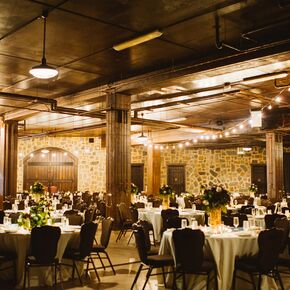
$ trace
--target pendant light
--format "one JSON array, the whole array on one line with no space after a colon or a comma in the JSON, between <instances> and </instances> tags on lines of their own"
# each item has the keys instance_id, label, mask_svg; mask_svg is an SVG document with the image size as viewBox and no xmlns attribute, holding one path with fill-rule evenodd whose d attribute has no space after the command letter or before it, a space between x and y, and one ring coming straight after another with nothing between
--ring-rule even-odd
<instances>
[{"instance_id":1,"label":"pendant light","mask_svg":"<svg viewBox=\"0 0 290 290\"><path fill-rule=\"evenodd\" d=\"M36 78L44 79L48 79L54 77L58 75L58 72L54 67L47 65L45 55L46 35L46 24L47 16L48 16L47 12L44 12L42 17L44 22L44 28L43 47L42 60L41 64L33 67L29 70L29 73Z\"/></svg>"},{"instance_id":2,"label":"pendant light","mask_svg":"<svg viewBox=\"0 0 290 290\"><path fill-rule=\"evenodd\" d=\"M142 129L141 134L142 135L138 136L138 141L139 139L142 143L143 142L147 141L147 137L144 135L143 128L143 113L141 114L142 118Z\"/></svg>"}]
</instances>

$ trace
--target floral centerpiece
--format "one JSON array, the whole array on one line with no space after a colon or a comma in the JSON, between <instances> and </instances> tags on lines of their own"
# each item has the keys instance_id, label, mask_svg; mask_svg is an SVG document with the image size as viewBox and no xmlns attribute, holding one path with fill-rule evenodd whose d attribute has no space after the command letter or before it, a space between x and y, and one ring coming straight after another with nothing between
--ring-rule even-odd
<instances>
[{"instance_id":1,"label":"floral centerpiece","mask_svg":"<svg viewBox=\"0 0 290 290\"><path fill-rule=\"evenodd\" d=\"M258 190L258 186L256 184L252 183L249 187L250 195L256 196L254 195L256 194Z\"/></svg>"},{"instance_id":2,"label":"floral centerpiece","mask_svg":"<svg viewBox=\"0 0 290 290\"><path fill-rule=\"evenodd\" d=\"M163 206L166 208L168 208L170 203L170 197L173 193L173 192L172 188L168 185L164 185L159 189L159 193L162 197L163 201Z\"/></svg>"},{"instance_id":3,"label":"floral centerpiece","mask_svg":"<svg viewBox=\"0 0 290 290\"><path fill-rule=\"evenodd\" d=\"M137 195L139 191L138 186L133 183L131 183L131 202L133 205L136 201L136 195Z\"/></svg>"},{"instance_id":4,"label":"floral centerpiece","mask_svg":"<svg viewBox=\"0 0 290 290\"><path fill-rule=\"evenodd\" d=\"M51 215L50 214L53 209L51 203L44 199L38 203L31 207L30 208L29 212L27 212L21 213L18 219L18 225L28 230L30 230L36 226L40 226L47 225Z\"/></svg>"},{"instance_id":5,"label":"floral centerpiece","mask_svg":"<svg viewBox=\"0 0 290 290\"><path fill-rule=\"evenodd\" d=\"M227 190L222 187L222 186L213 185L211 186L202 186L203 192L202 200L205 211L209 213L210 215L210 221L211 225L216 225L221 224L221 213L222 211L226 212L226 206L230 201L230 196Z\"/></svg>"},{"instance_id":6,"label":"floral centerpiece","mask_svg":"<svg viewBox=\"0 0 290 290\"><path fill-rule=\"evenodd\" d=\"M34 184L30 186L30 191L32 194L35 202L39 202L40 198L45 192L45 187L42 183L38 182L35 182Z\"/></svg>"}]
</instances>

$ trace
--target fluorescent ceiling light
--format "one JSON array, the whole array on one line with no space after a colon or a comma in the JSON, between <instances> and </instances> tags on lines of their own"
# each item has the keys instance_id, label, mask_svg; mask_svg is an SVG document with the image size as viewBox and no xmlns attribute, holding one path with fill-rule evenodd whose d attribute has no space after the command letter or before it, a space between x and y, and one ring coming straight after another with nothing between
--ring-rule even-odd
<instances>
[{"instance_id":1,"label":"fluorescent ceiling light","mask_svg":"<svg viewBox=\"0 0 290 290\"><path fill-rule=\"evenodd\" d=\"M169 122L178 122L187 120L187 118L185 117L182 117L178 118L167 120Z\"/></svg>"},{"instance_id":2,"label":"fluorescent ceiling light","mask_svg":"<svg viewBox=\"0 0 290 290\"><path fill-rule=\"evenodd\" d=\"M135 46L140 44L151 40L160 37L162 34L162 32L157 30L154 31L149 33L135 38L121 43L113 46L113 49L117 51L119 51Z\"/></svg>"},{"instance_id":3,"label":"fluorescent ceiling light","mask_svg":"<svg viewBox=\"0 0 290 290\"><path fill-rule=\"evenodd\" d=\"M269 80L277 79L287 77L288 75L288 73L286 72L280 72L276 73L271 73L258 76L251 77L245 78L243 79L241 83L244 84L251 84L268 81Z\"/></svg>"}]
</instances>

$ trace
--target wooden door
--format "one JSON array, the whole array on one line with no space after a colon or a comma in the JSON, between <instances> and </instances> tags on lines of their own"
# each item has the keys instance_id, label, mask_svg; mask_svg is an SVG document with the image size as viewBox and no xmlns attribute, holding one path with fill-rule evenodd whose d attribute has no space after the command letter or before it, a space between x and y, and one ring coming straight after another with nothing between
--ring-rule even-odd
<instances>
[{"instance_id":1,"label":"wooden door","mask_svg":"<svg viewBox=\"0 0 290 290\"><path fill-rule=\"evenodd\" d=\"M267 178L266 165L264 164L252 164L251 169L251 182L257 185L258 187L258 194L263 194L267 193Z\"/></svg>"},{"instance_id":2,"label":"wooden door","mask_svg":"<svg viewBox=\"0 0 290 290\"><path fill-rule=\"evenodd\" d=\"M168 172L167 179L168 185L172 187L173 191L178 194L185 192L185 166L183 165L168 165L167 172Z\"/></svg>"},{"instance_id":3,"label":"wooden door","mask_svg":"<svg viewBox=\"0 0 290 290\"><path fill-rule=\"evenodd\" d=\"M47 187L50 192L50 186L55 186L60 191L77 191L77 159L68 152L57 148L44 148L50 152L42 153L43 149L34 152L24 159L24 190L29 190L30 186L35 182L38 181L42 183Z\"/></svg>"},{"instance_id":4,"label":"wooden door","mask_svg":"<svg viewBox=\"0 0 290 290\"><path fill-rule=\"evenodd\" d=\"M286 193L290 193L290 153L284 153L283 160L284 169L283 167L284 174L284 189Z\"/></svg>"},{"instance_id":5,"label":"wooden door","mask_svg":"<svg viewBox=\"0 0 290 290\"><path fill-rule=\"evenodd\" d=\"M143 191L144 189L144 165L142 164L131 164L131 182L138 186L139 191Z\"/></svg>"}]
</instances>

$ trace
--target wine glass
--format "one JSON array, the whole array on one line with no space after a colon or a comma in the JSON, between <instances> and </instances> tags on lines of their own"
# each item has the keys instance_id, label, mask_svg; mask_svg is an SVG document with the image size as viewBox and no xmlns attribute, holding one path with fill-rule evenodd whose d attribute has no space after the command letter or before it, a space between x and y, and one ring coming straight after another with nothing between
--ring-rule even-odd
<instances>
[{"instance_id":1,"label":"wine glass","mask_svg":"<svg viewBox=\"0 0 290 290\"><path fill-rule=\"evenodd\" d=\"M233 224L236 229L239 225L239 217L234 217L233 220Z\"/></svg>"}]
</instances>

